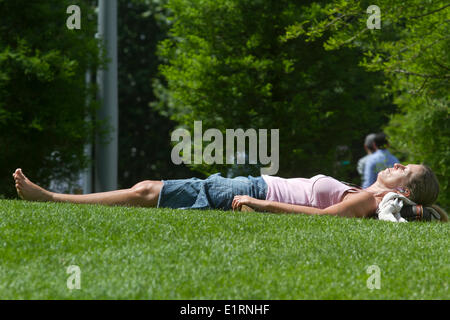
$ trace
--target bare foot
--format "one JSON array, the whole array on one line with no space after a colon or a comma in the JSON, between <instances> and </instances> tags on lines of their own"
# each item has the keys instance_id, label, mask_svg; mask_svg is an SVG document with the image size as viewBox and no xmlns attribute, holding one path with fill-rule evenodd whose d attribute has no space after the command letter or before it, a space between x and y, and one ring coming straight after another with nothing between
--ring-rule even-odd
<instances>
[{"instance_id":1,"label":"bare foot","mask_svg":"<svg viewBox=\"0 0 450 320\"><path fill-rule=\"evenodd\" d=\"M48 191L31 182L23 173L21 169L17 169L13 175L15 182L15 186L18 194L21 198L25 200L36 201L52 201L52 194Z\"/></svg>"}]
</instances>

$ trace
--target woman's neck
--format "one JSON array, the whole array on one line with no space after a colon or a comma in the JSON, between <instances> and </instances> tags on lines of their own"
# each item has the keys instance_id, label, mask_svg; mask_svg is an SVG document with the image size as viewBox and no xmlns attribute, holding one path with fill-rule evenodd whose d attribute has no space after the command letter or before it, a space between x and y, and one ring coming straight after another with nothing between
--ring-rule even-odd
<instances>
[{"instance_id":1,"label":"woman's neck","mask_svg":"<svg viewBox=\"0 0 450 320\"><path fill-rule=\"evenodd\" d=\"M386 188L386 187L379 184L377 183L379 182L375 182L375 183L363 190L374 194L380 193L384 193L382 192L388 191L389 192L390 190Z\"/></svg>"},{"instance_id":2,"label":"woman's neck","mask_svg":"<svg viewBox=\"0 0 450 320\"><path fill-rule=\"evenodd\" d=\"M370 193L373 194L376 200L377 206L381 202L383 198L388 192L392 192L392 190L388 188L383 185L379 184L378 181L376 182L364 190L365 191Z\"/></svg>"}]
</instances>

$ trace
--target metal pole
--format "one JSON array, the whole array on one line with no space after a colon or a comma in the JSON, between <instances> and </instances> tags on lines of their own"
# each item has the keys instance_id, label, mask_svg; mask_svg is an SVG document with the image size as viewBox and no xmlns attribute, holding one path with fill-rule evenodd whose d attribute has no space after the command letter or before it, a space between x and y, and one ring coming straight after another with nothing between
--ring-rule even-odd
<instances>
[{"instance_id":1,"label":"metal pole","mask_svg":"<svg viewBox=\"0 0 450 320\"><path fill-rule=\"evenodd\" d=\"M117 73L117 0L99 0L99 8L98 21L99 35L105 45L109 61L106 70L99 70L97 82L98 81L101 103L101 107L97 114L98 120L107 121L108 127L112 130L105 144L97 136L96 147L95 189L96 192L108 191L117 189L118 153L118 96Z\"/></svg>"}]
</instances>

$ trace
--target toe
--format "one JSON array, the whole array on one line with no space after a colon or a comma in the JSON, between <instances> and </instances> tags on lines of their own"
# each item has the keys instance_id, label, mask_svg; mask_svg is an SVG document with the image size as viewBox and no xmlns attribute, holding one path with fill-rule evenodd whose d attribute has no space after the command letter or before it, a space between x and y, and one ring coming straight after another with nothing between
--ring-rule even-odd
<instances>
[{"instance_id":1,"label":"toe","mask_svg":"<svg viewBox=\"0 0 450 320\"><path fill-rule=\"evenodd\" d=\"M18 169L18 171L17 176L21 179L25 180L26 178L21 169Z\"/></svg>"},{"instance_id":2,"label":"toe","mask_svg":"<svg viewBox=\"0 0 450 320\"><path fill-rule=\"evenodd\" d=\"M15 179L19 179L20 177L19 170L17 169L14 175L15 175Z\"/></svg>"}]
</instances>

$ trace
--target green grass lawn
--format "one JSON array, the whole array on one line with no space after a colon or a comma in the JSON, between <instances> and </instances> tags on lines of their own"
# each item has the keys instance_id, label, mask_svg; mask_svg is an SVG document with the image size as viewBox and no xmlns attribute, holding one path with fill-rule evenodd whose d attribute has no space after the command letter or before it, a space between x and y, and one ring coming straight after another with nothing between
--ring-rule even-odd
<instances>
[{"instance_id":1,"label":"green grass lawn","mask_svg":"<svg viewBox=\"0 0 450 320\"><path fill-rule=\"evenodd\" d=\"M411 223L399 224L381 221L298 215L212 211L182 211L178 210L112 207L0 200L0 299L449 299L448 285L449 273L449 224L433 223ZM69 265L78 265L81 271L81 290L68 290L66 281L71 275L66 272ZM380 269L380 289L369 289L367 267L376 264Z\"/></svg>"}]
</instances>

